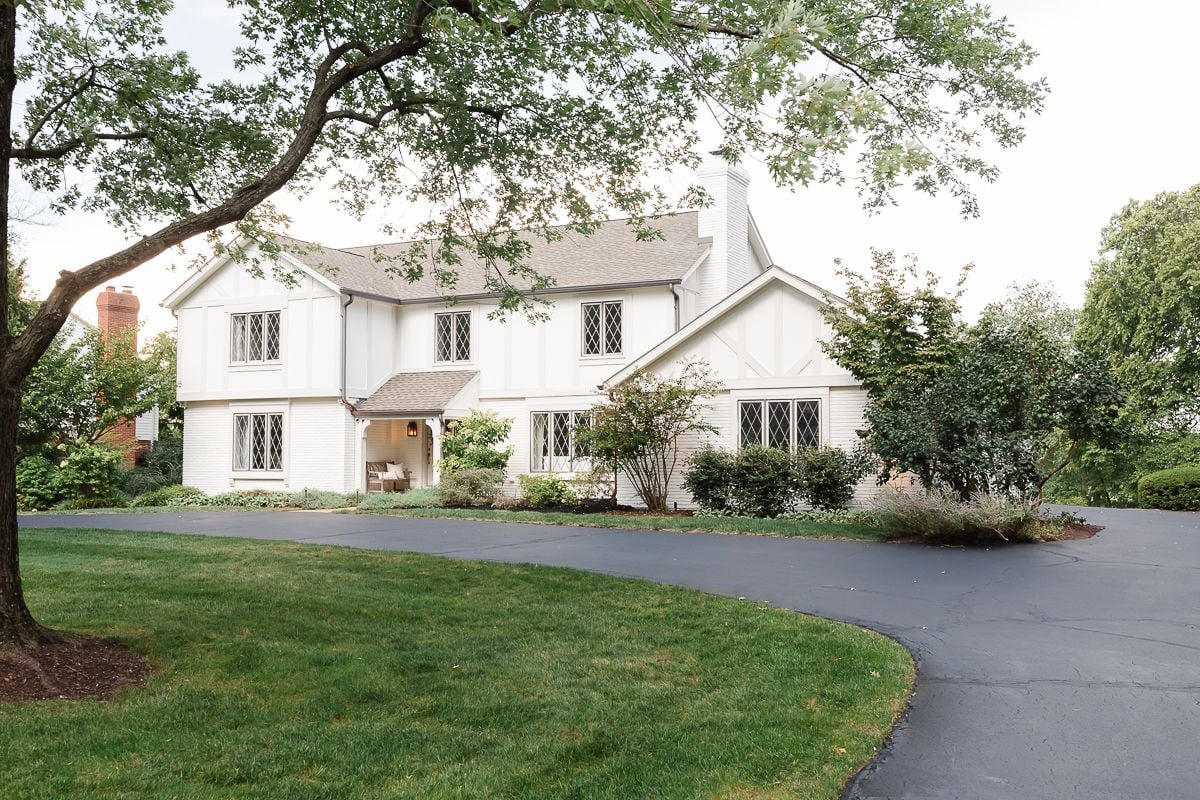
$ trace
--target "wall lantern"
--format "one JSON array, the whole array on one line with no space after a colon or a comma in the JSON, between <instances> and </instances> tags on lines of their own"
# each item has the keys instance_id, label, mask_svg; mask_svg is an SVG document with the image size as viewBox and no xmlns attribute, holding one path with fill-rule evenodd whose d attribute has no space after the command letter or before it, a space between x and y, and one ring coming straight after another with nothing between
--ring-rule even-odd
<instances>
[{"instance_id":1,"label":"wall lantern","mask_svg":"<svg viewBox=\"0 0 1200 800\"><path fill-rule=\"evenodd\" d=\"M418 425L416 421L409 421L407 425L407 436L411 438L416 438L418 434Z\"/></svg>"}]
</instances>

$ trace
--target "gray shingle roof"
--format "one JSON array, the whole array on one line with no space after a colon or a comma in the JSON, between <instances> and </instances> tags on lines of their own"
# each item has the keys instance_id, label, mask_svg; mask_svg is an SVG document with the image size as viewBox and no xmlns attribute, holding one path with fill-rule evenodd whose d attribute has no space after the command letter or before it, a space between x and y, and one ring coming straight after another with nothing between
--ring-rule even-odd
<instances>
[{"instance_id":1,"label":"gray shingle roof","mask_svg":"<svg viewBox=\"0 0 1200 800\"><path fill-rule=\"evenodd\" d=\"M448 371L408 372L395 374L368 398L357 405L356 413L367 415L394 414L411 414L443 411L448 403L477 375L478 371L456 370Z\"/></svg>"},{"instance_id":2,"label":"gray shingle roof","mask_svg":"<svg viewBox=\"0 0 1200 800\"><path fill-rule=\"evenodd\" d=\"M656 219L652 226L662 232L662 237L638 242L634 228L625 220L606 221L590 237L571 233L554 242L532 237L529 264L536 272L553 278L557 288L679 281L708 247L708 242L698 239L698 212L686 212ZM280 243L291 256L319 271L345 291L405 301L436 300L448 293L437 286L429 273L413 284L385 271L397 255L423 243L405 242L338 249L281 236ZM485 294L484 267L478 260L464 256L464 263L458 268L459 280L452 294L462 297ZM519 280L515 281L520 288L528 287Z\"/></svg>"}]
</instances>

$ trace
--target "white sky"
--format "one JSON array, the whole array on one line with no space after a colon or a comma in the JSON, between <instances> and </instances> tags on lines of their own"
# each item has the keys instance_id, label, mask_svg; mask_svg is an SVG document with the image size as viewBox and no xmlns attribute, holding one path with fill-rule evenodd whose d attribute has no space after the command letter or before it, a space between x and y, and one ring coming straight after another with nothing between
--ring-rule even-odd
<instances>
[{"instance_id":1,"label":"white sky","mask_svg":"<svg viewBox=\"0 0 1200 800\"><path fill-rule=\"evenodd\" d=\"M820 285L839 291L833 260L838 257L856 269L868 267L871 247L918 255L923 265L951 279L963 263L976 263L965 300L968 312L975 312L1015 282L1051 281L1069 304L1079 304L1103 226L1126 201L1200 183L1200 103L1195 81L1200 72L1200 50L1194 43L1200 24L1200 4L1185 0L1144 0L1136 4L1107 0L992 0L993 9L1008 16L1021 36L1042 53L1034 70L1048 77L1052 90L1044 114L1029 121L1027 139L1020 147L991 155L1003 173L994 185L976 185L983 212L978 219L962 220L954 198L901 193L899 206L869 216L853 189L824 186L790 191L776 188L761 165L751 163L750 203L775 262ZM124 239L101 219L81 214L61 218L43 213L36 224L19 228L21 254L29 260L35 291L44 295L61 269L74 269L118 248ZM200 69L209 74L229 71L230 15L222 1L180 4L167 33L175 46L187 48ZM293 218L292 234L338 246L386 240L375 221L359 222L338 210L319 194L301 201L281 196L278 204ZM173 319L158 304L184 277L166 266L187 264L186 256L165 256L122 277L117 283L132 285L142 301L147 334L174 326ZM75 309L85 319L95 320L94 292Z\"/></svg>"}]
</instances>

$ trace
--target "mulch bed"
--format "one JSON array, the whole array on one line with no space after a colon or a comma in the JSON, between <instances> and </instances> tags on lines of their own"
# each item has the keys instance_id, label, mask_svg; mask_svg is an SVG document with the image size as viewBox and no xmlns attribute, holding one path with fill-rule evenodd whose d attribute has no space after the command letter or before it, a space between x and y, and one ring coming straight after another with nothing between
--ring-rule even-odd
<instances>
[{"instance_id":1,"label":"mulch bed","mask_svg":"<svg viewBox=\"0 0 1200 800\"><path fill-rule=\"evenodd\" d=\"M33 700L90 698L107 700L124 687L141 685L150 671L142 659L120 643L88 636L67 636L61 640L45 644L33 650L0 651L0 703Z\"/></svg>"},{"instance_id":2,"label":"mulch bed","mask_svg":"<svg viewBox=\"0 0 1200 800\"><path fill-rule=\"evenodd\" d=\"M1101 526L1084 523L1071 523L1064 528L1063 532L1054 541L1068 541L1086 539L1090 538L1104 528Z\"/></svg>"}]
</instances>

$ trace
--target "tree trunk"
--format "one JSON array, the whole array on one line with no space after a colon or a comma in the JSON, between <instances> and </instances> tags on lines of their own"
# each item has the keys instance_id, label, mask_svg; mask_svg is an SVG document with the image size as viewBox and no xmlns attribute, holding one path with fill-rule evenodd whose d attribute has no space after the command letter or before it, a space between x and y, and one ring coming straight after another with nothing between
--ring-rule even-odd
<instances>
[{"instance_id":1,"label":"tree trunk","mask_svg":"<svg viewBox=\"0 0 1200 800\"><path fill-rule=\"evenodd\" d=\"M2 379L6 385L0 386L0 649L15 647L24 648L34 647L52 638L52 634L35 622L24 600L19 569L17 509L15 499L15 478L17 421L20 407L20 385L12 386L6 374Z\"/></svg>"},{"instance_id":2,"label":"tree trunk","mask_svg":"<svg viewBox=\"0 0 1200 800\"><path fill-rule=\"evenodd\" d=\"M18 536L15 482L16 468L16 443L21 393L25 373L9 364L10 341L7 300L9 257L9 218L8 211L10 172L12 99L16 82L14 70L15 49L16 9L14 4L0 2L0 263L0 375L0 649L13 647L28 648L49 640L53 635L35 622L24 600L19 569Z\"/></svg>"}]
</instances>

